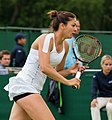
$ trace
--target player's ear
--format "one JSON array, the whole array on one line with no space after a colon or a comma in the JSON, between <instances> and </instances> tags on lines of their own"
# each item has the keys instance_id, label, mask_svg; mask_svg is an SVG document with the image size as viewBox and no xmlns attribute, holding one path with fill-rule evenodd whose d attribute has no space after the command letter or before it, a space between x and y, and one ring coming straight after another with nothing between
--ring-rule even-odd
<instances>
[{"instance_id":1,"label":"player's ear","mask_svg":"<svg viewBox=\"0 0 112 120\"><path fill-rule=\"evenodd\" d=\"M62 30L65 29L65 24L61 23L60 23L60 27Z\"/></svg>"}]
</instances>

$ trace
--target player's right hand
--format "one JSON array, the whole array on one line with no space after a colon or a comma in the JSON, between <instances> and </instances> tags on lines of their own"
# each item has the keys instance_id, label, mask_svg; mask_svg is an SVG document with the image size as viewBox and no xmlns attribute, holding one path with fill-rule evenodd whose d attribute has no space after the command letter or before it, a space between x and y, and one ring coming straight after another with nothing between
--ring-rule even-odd
<instances>
[{"instance_id":1,"label":"player's right hand","mask_svg":"<svg viewBox=\"0 0 112 120\"><path fill-rule=\"evenodd\" d=\"M80 81L81 83L80 79L76 78L71 78L73 79L68 80L68 85L71 86L77 87L79 90L80 86Z\"/></svg>"}]
</instances>

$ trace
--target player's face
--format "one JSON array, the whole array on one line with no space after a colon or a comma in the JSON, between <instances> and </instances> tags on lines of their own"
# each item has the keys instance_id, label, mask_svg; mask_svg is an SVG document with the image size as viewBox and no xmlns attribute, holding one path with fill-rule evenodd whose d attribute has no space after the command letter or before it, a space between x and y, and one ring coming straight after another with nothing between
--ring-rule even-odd
<instances>
[{"instance_id":1,"label":"player's face","mask_svg":"<svg viewBox=\"0 0 112 120\"><path fill-rule=\"evenodd\" d=\"M72 38L76 32L77 30L76 23L76 19L74 19L76 18L72 19L69 21L68 22L66 26L65 24L64 34L66 38Z\"/></svg>"},{"instance_id":2,"label":"player's face","mask_svg":"<svg viewBox=\"0 0 112 120\"><path fill-rule=\"evenodd\" d=\"M1 64L5 67L9 66L10 62L10 55L3 55L1 62Z\"/></svg>"},{"instance_id":3,"label":"player's face","mask_svg":"<svg viewBox=\"0 0 112 120\"><path fill-rule=\"evenodd\" d=\"M102 68L104 72L105 73L109 73L112 69L112 60L105 60L102 66Z\"/></svg>"}]
</instances>

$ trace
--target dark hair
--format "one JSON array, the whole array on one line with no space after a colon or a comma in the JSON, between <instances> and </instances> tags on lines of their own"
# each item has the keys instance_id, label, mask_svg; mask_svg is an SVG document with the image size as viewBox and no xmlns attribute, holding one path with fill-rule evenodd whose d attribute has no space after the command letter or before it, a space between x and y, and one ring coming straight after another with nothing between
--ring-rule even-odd
<instances>
[{"instance_id":1,"label":"dark hair","mask_svg":"<svg viewBox=\"0 0 112 120\"><path fill-rule=\"evenodd\" d=\"M10 55L10 52L7 50L4 50L0 51L0 61L3 57L3 55Z\"/></svg>"},{"instance_id":2,"label":"dark hair","mask_svg":"<svg viewBox=\"0 0 112 120\"><path fill-rule=\"evenodd\" d=\"M59 27L59 24L62 23L66 25L69 20L70 22L71 18L76 18L76 15L70 12L64 11L59 11L53 10L47 13L49 16L51 20L52 18L51 26L53 30L53 31L57 31Z\"/></svg>"},{"instance_id":3,"label":"dark hair","mask_svg":"<svg viewBox=\"0 0 112 120\"><path fill-rule=\"evenodd\" d=\"M16 33L15 40L17 43L18 41L18 39L26 38L26 36L22 33L18 33L17 35Z\"/></svg>"}]
</instances>

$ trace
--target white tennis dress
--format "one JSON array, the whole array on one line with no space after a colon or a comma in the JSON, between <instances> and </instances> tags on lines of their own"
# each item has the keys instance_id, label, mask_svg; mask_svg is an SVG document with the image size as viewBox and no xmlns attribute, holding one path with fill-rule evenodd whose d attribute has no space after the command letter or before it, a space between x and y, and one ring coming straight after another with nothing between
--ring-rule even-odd
<instances>
[{"instance_id":1,"label":"white tennis dress","mask_svg":"<svg viewBox=\"0 0 112 120\"><path fill-rule=\"evenodd\" d=\"M39 62L38 54L38 50L33 49L31 48L25 64L21 71L15 76L10 78L9 79L9 84L4 87L5 90L8 91L9 91L9 96L10 100L13 100L13 97L26 93L39 93L39 95L42 90L47 77L44 73L41 72ZM56 67L62 60L65 53L64 43L63 45L63 49L61 53L57 53L55 45L55 43L54 42L53 49L50 53L50 64L54 67ZM52 33L51 33L47 35L44 42L43 48L43 52L47 53L49 46L49 45L51 38L54 38L54 34Z\"/></svg>"}]
</instances>

